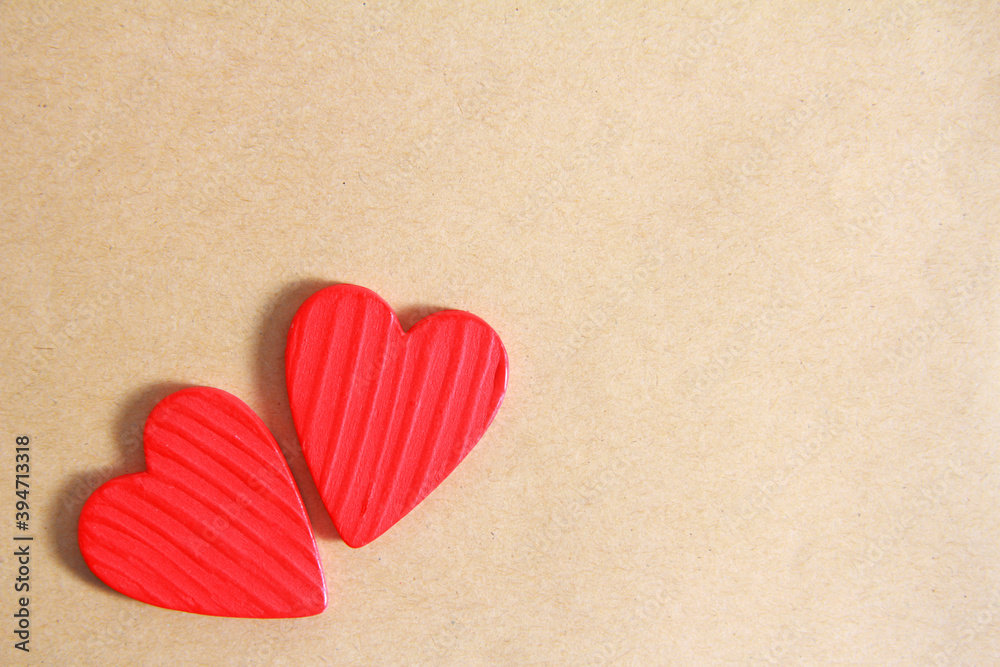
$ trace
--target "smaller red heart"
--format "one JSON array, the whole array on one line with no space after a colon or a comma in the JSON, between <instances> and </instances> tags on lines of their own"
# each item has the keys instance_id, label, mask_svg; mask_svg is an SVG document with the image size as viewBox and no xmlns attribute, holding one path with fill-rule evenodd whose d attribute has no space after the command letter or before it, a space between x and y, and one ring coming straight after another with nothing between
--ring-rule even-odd
<instances>
[{"instance_id":1,"label":"smaller red heart","mask_svg":"<svg viewBox=\"0 0 1000 667\"><path fill-rule=\"evenodd\" d=\"M114 478L97 489L84 505L79 522L79 544L85 561L98 578L125 595L156 606L206 615L257 618L285 618L315 615L323 611L327 603L325 583L315 540L300 494L276 441L256 414L235 396L214 388L197 387L178 391L163 399L151 412L143 429L147 471Z\"/></svg>"}]
</instances>

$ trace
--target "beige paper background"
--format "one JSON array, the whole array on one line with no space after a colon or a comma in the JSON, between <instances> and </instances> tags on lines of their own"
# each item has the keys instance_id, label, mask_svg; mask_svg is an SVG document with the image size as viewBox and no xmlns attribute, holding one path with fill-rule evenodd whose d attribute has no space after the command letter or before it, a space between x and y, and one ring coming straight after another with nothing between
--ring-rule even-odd
<instances>
[{"instance_id":1,"label":"beige paper background","mask_svg":"<svg viewBox=\"0 0 1000 667\"><path fill-rule=\"evenodd\" d=\"M32 653L13 651L11 548L4 546L0 663L43 665L682 664L1000 664L997 273L999 21L993 3L744 4L655 3L409 5L385 3L219 5L7 2L0 6L0 210L3 216L3 479L13 480L13 437L32 437ZM86 494L110 476L143 469L140 428L157 399L189 383L218 386L243 398L262 416L284 447L314 518L331 604L321 617L287 621L216 619L157 609L117 595L90 575L75 545L75 523ZM329 282L355 282L379 291L410 323L437 307L475 311L500 331L511 358L509 391L496 421L474 452L432 496L380 540L358 551L339 542L302 464L283 393L282 356L287 322L306 295ZM0 501L0 540L12 545L13 488Z\"/></svg>"}]
</instances>

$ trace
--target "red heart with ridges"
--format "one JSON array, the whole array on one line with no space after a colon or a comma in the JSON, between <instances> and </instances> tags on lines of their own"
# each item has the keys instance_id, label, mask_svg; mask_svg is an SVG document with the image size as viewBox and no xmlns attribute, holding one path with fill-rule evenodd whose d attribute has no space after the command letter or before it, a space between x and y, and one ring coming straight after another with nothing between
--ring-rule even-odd
<instances>
[{"instance_id":1,"label":"red heart with ridges","mask_svg":"<svg viewBox=\"0 0 1000 667\"><path fill-rule=\"evenodd\" d=\"M79 521L79 544L87 565L106 584L132 598L165 608L216 616L265 618L300 617L322 613L327 603L324 578L313 533L299 492L276 441L256 414L239 399L218 389L199 387L177 391L161 401L150 414L143 429L147 471L114 478L97 489L86 502Z\"/></svg>"},{"instance_id":2,"label":"red heart with ridges","mask_svg":"<svg viewBox=\"0 0 1000 667\"><path fill-rule=\"evenodd\" d=\"M404 333L390 306L371 290L352 285L336 285L317 292L302 305L292 321L286 351L286 377L293 418L306 460L326 507L341 536L349 546L360 547L374 540L408 513L445 479L477 443L495 416L506 390L508 360L497 332L479 318L463 311L447 310L428 316Z\"/></svg>"}]
</instances>

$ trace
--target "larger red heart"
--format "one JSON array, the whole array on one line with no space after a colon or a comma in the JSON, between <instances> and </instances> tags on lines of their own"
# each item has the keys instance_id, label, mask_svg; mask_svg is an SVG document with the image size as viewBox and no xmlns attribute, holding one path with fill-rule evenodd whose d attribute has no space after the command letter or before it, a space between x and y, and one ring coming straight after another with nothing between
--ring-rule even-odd
<instances>
[{"instance_id":1,"label":"larger red heart","mask_svg":"<svg viewBox=\"0 0 1000 667\"><path fill-rule=\"evenodd\" d=\"M290 471L275 440L257 415L239 399L221 390L199 387L179 391L163 399L150 414L143 429L147 471L115 478L98 488L85 503L79 522L79 544L87 565L103 582L132 598L165 608L217 616L268 618L310 616L324 611L327 602L324 577L309 520Z\"/></svg>"},{"instance_id":2,"label":"larger red heart","mask_svg":"<svg viewBox=\"0 0 1000 667\"><path fill-rule=\"evenodd\" d=\"M507 355L497 333L480 318L462 311L442 311L420 321L405 335L392 309L374 292L354 285L336 285L317 292L300 307L291 324L286 353L286 374L292 414L305 457L325 505L346 544L360 548L382 534L418 504L449 475L481 438L496 414L507 386Z\"/></svg>"}]
</instances>

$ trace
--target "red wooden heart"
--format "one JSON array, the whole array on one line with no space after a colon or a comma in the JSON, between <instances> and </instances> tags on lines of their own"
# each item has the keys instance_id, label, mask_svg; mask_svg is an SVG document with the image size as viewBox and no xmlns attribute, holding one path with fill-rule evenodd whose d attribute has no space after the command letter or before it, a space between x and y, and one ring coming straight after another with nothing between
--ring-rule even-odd
<instances>
[{"instance_id":1,"label":"red wooden heart","mask_svg":"<svg viewBox=\"0 0 1000 667\"><path fill-rule=\"evenodd\" d=\"M461 311L443 311L421 320L405 335L392 309L374 292L354 285L336 285L317 292L300 307L291 325L286 352L286 374L292 414L305 457L323 501L345 543L360 548L379 536L421 502L463 459L483 435L499 408L507 383L507 355L497 333L478 317Z\"/></svg>"},{"instance_id":2,"label":"red wooden heart","mask_svg":"<svg viewBox=\"0 0 1000 667\"><path fill-rule=\"evenodd\" d=\"M114 478L97 489L84 505L79 522L79 544L87 565L105 583L126 595L160 607L216 616L268 618L310 616L324 611L327 601L323 572L308 517L293 478L275 440L258 416L239 399L218 389L199 387L178 391L163 399L150 414L143 429L147 471Z\"/></svg>"}]
</instances>

